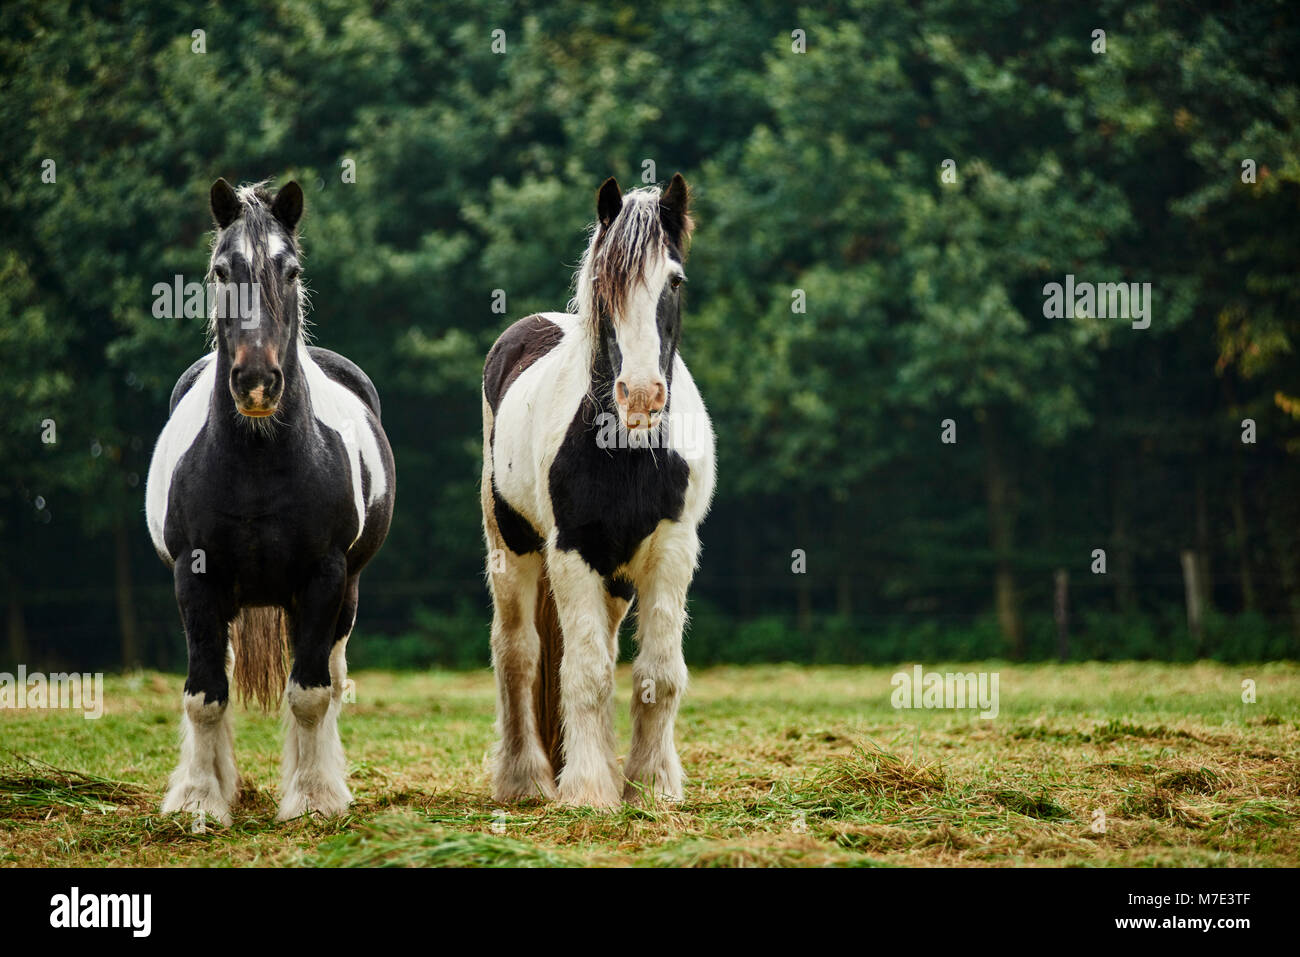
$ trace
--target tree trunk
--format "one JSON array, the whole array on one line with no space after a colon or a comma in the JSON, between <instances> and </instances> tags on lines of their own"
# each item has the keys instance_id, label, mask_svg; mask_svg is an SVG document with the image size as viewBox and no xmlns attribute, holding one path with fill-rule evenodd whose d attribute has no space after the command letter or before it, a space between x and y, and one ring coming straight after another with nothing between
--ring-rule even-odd
<instances>
[{"instance_id":1,"label":"tree trunk","mask_svg":"<svg viewBox=\"0 0 1300 957\"><path fill-rule=\"evenodd\" d=\"M1057 646L1058 658L1061 662L1065 662L1069 656L1069 574L1067 569L1059 569L1055 572L1054 583L1054 617L1057 629Z\"/></svg>"},{"instance_id":2,"label":"tree trunk","mask_svg":"<svg viewBox=\"0 0 1300 957\"><path fill-rule=\"evenodd\" d=\"M1210 565L1211 557L1210 528L1205 476L1203 470L1198 469L1195 482L1196 540L1197 544L1198 576L1201 609L1205 614L1213 611L1213 589Z\"/></svg>"},{"instance_id":3,"label":"tree trunk","mask_svg":"<svg viewBox=\"0 0 1300 957\"><path fill-rule=\"evenodd\" d=\"M1238 554L1239 570L1243 611L1250 612L1257 609L1257 601L1250 561L1249 532L1242 491L1239 455L1234 453L1234 463L1233 478L1230 499L1230 505Z\"/></svg>"},{"instance_id":4,"label":"tree trunk","mask_svg":"<svg viewBox=\"0 0 1300 957\"><path fill-rule=\"evenodd\" d=\"M1234 440L1232 460L1232 483L1230 493L1230 507L1236 540L1241 588L1242 607L1245 612L1257 610L1258 602L1251 566L1249 528L1242 491L1242 444ZM1240 420L1233 375L1226 375L1221 378L1224 398L1234 420Z\"/></svg>"},{"instance_id":5,"label":"tree trunk","mask_svg":"<svg viewBox=\"0 0 1300 957\"><path fill-rule=\"evenodd\" d=\"M133 668L139 665L138 631L131 573L129 539L124 521L119 518L114 521L113 532L115 559L115 597L121 644L121 656L123 668Z\"/></svg>"},{"instance_id":6,"label":"tree trunk","mask_svg":"<svg viewBox=\"0 0 1300 957\"><path fill-rule=\"evenodd\" d=\"M840 570L837 576L836 593L836 608L838 616L847 620L851 620L854 612L853 603L852 577L847 570Z\"/></svg>"},{"instance_id":7,"label":"tree trunk","mask_svg":"<svg viewBox=\"0 0 1300 957\"><path fill-rule=\"evenodd\" d=\"M806 635L812 632L812 606L809 570L806 566L803 572L796 575L797 611L797 625L800 632ZM804 550L805 562L811 564L811 527L806 500L801 497L796 513L797 530L799 537L798 547Z\"/></svg>"},{"instance_id":8,"label":"tree trunk","mask_svg":"<svg viewBox=\"0 0 1300 957\"><path fill-rule=\"evenodd\" d=\"M21 589L16 577L11 573L6 576L7 608L7 645L8 657L13 666L28 663L28 649Z\"/></svg>"},{"instance_id":9,"label":"tree trunk","mask_svg":"<svg viewBox=\"0 0 1300 957\"><path fill-rule=\"evenodd\" d=\"M1013 481L1003 455L998 428L994 421L994 412L987 412L982 427L985 447L986 481L990 543L994 558L994 596L998 623L1012 659L1022 659L1024 652L1024 637L1013 561L1015 542L1015 497Z\"/></svg>"},{"instance_id":10,"label":"tree trunk","mask_svg":"<svg viewBox=\"0 0 1300 957\"><path fill-rule=\"evenodd\" d=\"M1203 612L1202 602L1203 590L1198 581L1201 563L1196 551L1186 549L1181 552L1180 558L1185 587L1188 627L1193 640L1197 656L1201 655L1203 634L1202 624Z\"/></svg>"},{"instance_id":11,"label":"tree trunk","mask_svg":"<svg viewBox=\"0 0 1300 957\"><path fill-rule=\"evenodd\" d=\"M1300 576L1292 549L1294 540L1289 530L1284 530L1282 523L1275 522L1268 526L1268 539L1273 550L1295 637L1300 641Z\"/></svg>"},{"instance_id":12,"label":"tree trunk","mask_svg":"<svg viewBox=\"0 0 1300 957\"><path fill-rule=\"evenodd\" d=\"M1137 608L1137 599L1133 573L1133 552L1129 534L1129 482L1125 474L1126 463L1121 460L1115 464L1112 484L1113 496L1112 538L1114 555L1109 570L1114 576L1116 609L1123 614L1132 614Z\"/></svg>"},{"instance_id":13,"label":"tree trunk","mask_svg":"<svg viewBox=\"0 0 1300 957\"><path fill-rule=\"evenodd\" d=\"M756 574L753 558L756 549L751 539L751 532L748 524L740 515L736 515L733 519L736 569L734 569L739 598L740 617L745 620L752 618L754 614L754 589L753 584Z\"/></svg>"},{"instance_id":14,"label":"tree trunk","mask_svg":"<svg viewBox=\"0 0 1300 957\"><path fill-rule=\"evenodd\" d=\"M838 520L836 524L836 534L838 558L836 577L836 611L838 616L851 621L854 612L853 587L854 569L858 567L856 543L862 539L849 533L854 526L853 519L845 503L840 503Z\"/></svg>"}]
</instances>

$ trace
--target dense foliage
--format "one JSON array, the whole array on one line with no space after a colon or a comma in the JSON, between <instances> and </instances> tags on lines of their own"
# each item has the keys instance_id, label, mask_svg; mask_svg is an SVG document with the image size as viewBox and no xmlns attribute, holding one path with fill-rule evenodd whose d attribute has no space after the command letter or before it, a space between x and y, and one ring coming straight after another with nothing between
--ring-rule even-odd
<instances>
[{"instance_id":1,"label":"dense foliage","mask_svg":"<svg viewBox=\"0 0 1300 957\"><path fill-rule=\"evenodd\" d=\"M720 481L694 597L688 660L851 660L1056 653L1053 584L1058 568L1069 573L1070 655L1101 657L1294 657L1300 647L1300 387L1295 349L1300 340L1300 8L1286 1L1215 5L1104 1L1091 10L1007 2L844 0L795 11L780 3L688 0L670 5L369 2L79 3L16 1L0 8L0 542L9 662L181 665L185 653L167 572L153 554L143 520L143 480L174 379L204 349L201 318L155 319L154 284L203 278L211 180L298 179L309 191L304 233L316 341L355 358L379 386L400 475L393 535L365 579L356 654L372 663L485 662L487 609L477 497L481 357L510 318L565 305L599 181L613 173L627 187L682 171L695 188L698 229L691 259L684 350L719 428ZM1045 285L1081 281L1150 284L1149 327L1120 318L1045 316ZM1190 552L1205 625L1188 630L1183 552Z\"/></svg>"}]
</instances>

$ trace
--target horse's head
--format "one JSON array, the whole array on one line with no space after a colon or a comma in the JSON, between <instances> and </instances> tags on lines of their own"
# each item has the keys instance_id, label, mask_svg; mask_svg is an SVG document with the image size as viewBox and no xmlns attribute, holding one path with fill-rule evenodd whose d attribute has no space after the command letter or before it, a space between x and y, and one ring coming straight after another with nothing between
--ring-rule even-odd
<instances>
[{"instance_id":1,"label":"horse's head","mask_svg":"<svg viewBox=\"0 0 1300 957\"><path fill-rule=\"evenodd\" d=\"M577 279L577 310L596 324L597 349L603 351L612 371L612 396L622 426L630 431L656 428L669 400L672 367L681 332L681 286L685 280L683 265L692 227L689 211L689 190L681 174L676 174L665 191L653 187L637 189L622 195L614 177L606 180L597 194L597 225Z\"/></svg>"},{"instance_id":2,"label":"horse's head","mask_svg":"<svg viewBox=\"0 0 1300 957\"><path fill-rule=\"evenodd\" d=\"M299 249L295 230L303 210L303 192L296 182L287 183L273 198L261 184L234 189L222 178L211 186L211 208L218 230L213 246L208 279L216 293L210 328L217 349L225 355L230 370L228 385L239 413L257 419L275 414L285 387L284 363L292 360L291 350L299 335L302 320Z\"/></svg>"}]
</instances>

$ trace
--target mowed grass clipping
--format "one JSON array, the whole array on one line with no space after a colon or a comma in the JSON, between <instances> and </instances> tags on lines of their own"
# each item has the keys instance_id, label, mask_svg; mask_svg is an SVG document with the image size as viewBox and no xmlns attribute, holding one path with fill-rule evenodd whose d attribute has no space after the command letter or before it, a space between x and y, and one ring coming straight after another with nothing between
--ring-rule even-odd
<instances>
[{"instance_id":1,"label":"mowed grass clipping","mask_svg":"<svg viewBox=\"0 0 1300 957\"><path fill-rule=\"evenodd\" d=\"M719 668L696 672L677 727L688 792L680 804L625 807L607 814L534 803L501 809L490 798L486 759L493 737L493 680L490 673L357 673L355 704L345 705L342 728L357 803L345 818L273 824L281 734L278 717L240 709L236 717L236 753L245 784L231 828L195 828L191 819L157 812L176 756L182 678L154 673L106 678L104 716L91 721L72 711L0 711L0 863L11 866L927 866L1056 865L1294 866L1300 863L1300 665L1145 664L981 665L926 665L927 671L998 671L1001 713L988 721L973 711L893 709L890 699L895 668L766 666ZM620 669L620 752L627 753L631 671ZM1257 703L1241 702L1244 680L1254 681Z\"/></svg>"}]
</instances>

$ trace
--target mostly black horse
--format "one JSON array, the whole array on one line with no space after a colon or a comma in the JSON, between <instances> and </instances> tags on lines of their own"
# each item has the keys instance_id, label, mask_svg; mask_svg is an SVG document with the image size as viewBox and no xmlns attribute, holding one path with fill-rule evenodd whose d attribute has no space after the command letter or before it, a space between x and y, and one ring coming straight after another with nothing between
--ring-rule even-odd
<instances>
[{"instance_id":1,"label":"mostly black horse","mask_svg":"<svg viewBox=\"0 0 1300 957\"><path fill-rule=\"evenodd\" d=\"M312 811L333 816L352 802L337 724L346 674L345 648L357 614L359 574L387 538L396 480L392 452L380 423L380 399L366 374L344 357L306 344L300 250L296 228L303 210L303 190L292 181L272 197L262 184L234 189L221 178L211 188L211 207L217 227L208 276L215 294L209 330L214 349L183 374L172 395L170 417L156 445L147 482L147 521L156 550L174 570L175 591L187 638L189 663L183 701L181 757L161 809L197 813L227 825L238 788L231 723L230 679L268 708L284 692L288 704L278 819L288 819ZM286 649L294 658L286 683Z\"/></svg>"}]
</instances>

